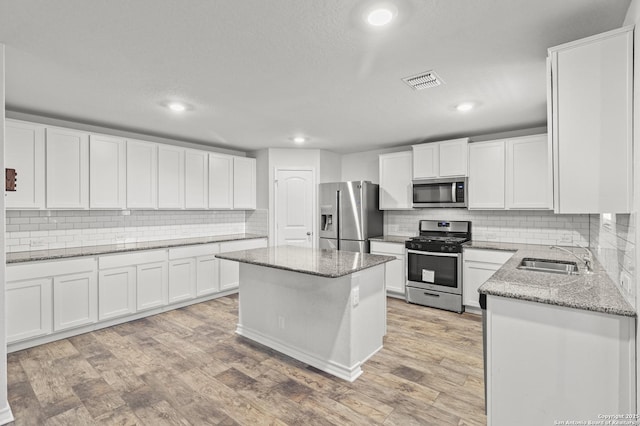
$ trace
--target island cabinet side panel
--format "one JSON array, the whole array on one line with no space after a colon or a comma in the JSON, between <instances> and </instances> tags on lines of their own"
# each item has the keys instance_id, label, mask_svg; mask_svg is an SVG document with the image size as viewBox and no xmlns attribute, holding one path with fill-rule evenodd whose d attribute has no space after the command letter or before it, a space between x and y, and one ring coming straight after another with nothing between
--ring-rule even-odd
<instances>
[{"instance_id":1,"label":"island cabinet side panel","mask_svg":"<svg viewBox=\"0 0 640 426\"><path fill-rule=\"evenodd\" d=\"M351 335L354 361L364 362L382 348L383 338L386 333L386 304L385 273L385 263L350 275L351 279L351 302L353 319L351 323Z\"/></svg>"},{"instance_id":2,"label":"island cabinet side panel","mask_svg":"<svg viewBox=\"0 0 640 426\"><path fill-rule=\"evenodd\" d=\"M241 263L240 267L239 310L239 320L237 333L281 352L324 371L350 381L355 380L362 372L360 366L364 359L357 359L362 349L354 348L353 335L352 276L348 275L337 278L330 278ZM382 284L379 293L384 297ZM379 338L380 347L382 343L382 334Z\"/></svg>"},{"instance_id":3,"label":"island cabinet side panel","mask_svg":"<svg viewBox=\"0 0 640 426\"><path fill-rule=\"evenodd\" d=\"M487 360L488 426L509 424L530 425L552 424L560 420L599 421L599 415L610 413L635 413L635 391L632 379L634 373L635 318L557 306L495 296L487 296Z\"/></svg>"}]
</instances>

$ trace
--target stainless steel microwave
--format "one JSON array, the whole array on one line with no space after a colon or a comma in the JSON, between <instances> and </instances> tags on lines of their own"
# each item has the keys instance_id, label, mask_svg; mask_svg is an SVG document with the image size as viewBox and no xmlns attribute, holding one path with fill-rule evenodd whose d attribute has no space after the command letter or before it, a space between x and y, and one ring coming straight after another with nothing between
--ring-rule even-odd
<instances>
[{"instance_id":1,"label":"stainless steel microwave","mask_svg":"<svg viewBox=\"0 0 640 426\"><path fill-rule=\"evenodd\" d=\"M446 179L435 179L413 180L413 208L428 208L443 207L462 208L467 207L468 203L467 184L467 178L450 178Z\"/></svg>"}]
</instances>

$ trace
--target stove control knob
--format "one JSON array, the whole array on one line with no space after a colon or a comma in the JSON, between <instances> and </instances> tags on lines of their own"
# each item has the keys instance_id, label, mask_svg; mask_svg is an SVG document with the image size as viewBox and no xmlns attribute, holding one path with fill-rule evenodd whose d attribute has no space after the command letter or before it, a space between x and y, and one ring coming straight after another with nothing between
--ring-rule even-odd
<instances>
[{"instance_id":1,"label":"stove control knob","mask_svg":"<svg viewBox=\"0 0 640 426\"><path fill-rule=\"evenodd\" d=\"M441 251L445 251L446 247L445 246L441 246Z\"/></svg>"}]
</instances>

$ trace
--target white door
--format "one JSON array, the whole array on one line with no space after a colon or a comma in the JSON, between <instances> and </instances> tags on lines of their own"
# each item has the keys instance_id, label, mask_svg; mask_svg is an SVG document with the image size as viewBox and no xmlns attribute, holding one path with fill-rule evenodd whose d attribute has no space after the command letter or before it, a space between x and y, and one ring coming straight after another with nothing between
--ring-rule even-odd
<instances>
[{"instance_id":1,"label":"white door","mask_svg":"<svg viewBox=\"0 0 640 426\"><path fill-rule=\"evenodd\" d=\"M132 266L98 271L98 320L104 320L134 313L136 312L136 268Z\"/></svg>"},{"instance_id":2,"label":"white door","mask_svg":"<svg viewBox=\"0 0 640 426\"><path fill-rule=\"evenodd\" d=\"M96 322L97 318L97 283L95 272L85 272L76 274L53 277L53 308L54 330L59 331Z\"/></svg>"},{"instance_id":3,"label":"white door","mask_svg":"<svg viewBox=\"0 0 640 426\"><path fill-rule=\"evenodd\" d=\"M90 208L126 208L126 143L124 139L92 134L89 138L89 154L90 188L89 192Z\"/></svg>"},{"instance_id":4,"label":"white door","mask_svg":"<svg viewBox=\"0 0 640 426\"><path fill-rule=\"evenodd\" d=\"M185 205L184 186L185 188L185 169L184 158L185 152L184 148L170 146L158 145L158 207L170 209L184 209Z\"/></svg>"},{"instance_id":5,"label":"white door","mask_svg":"<svg viewBox=\"0 0 640 426\"><path fill-rule=\"evenodd\" d=\"M312 170L276 170L275 213L276 245L297 245L307 247L314 247L314 242L313 234L314 228L315 204L315 189L314 174Z\"/></svg>"},{"instance_id":6,"label":"white door","mask_svg":"<svg viewBox=\"0 0 640 426\"><path fill-rule=\"evenodd\" d=\"M48 209L84 209L89 207L89 157L88 134L60 128L46 128L46 204Z\"/></svg>"},{"instance_id":7,"label":"white door","mask_svg":"<svg viewBox=\"0 0 640 426\"><path fill-rule=\"evenodd\" d=\"M5 167L16 169L18 178L17 190L13 192L5 192L7 210L8 208L21 209L25 208L32 209L40 209L45 207L45 132L44 127L34 124L7 120L5 134Z\"/></svg>"},{"instance_id":8,"label":"white door","mask_svg":"<svg viewBox=\"0 0 640 426\"><path fill-rule=\"evenodd\" d=\"M153 209L157 208L157 196L158 192L157 181L157 169L158 165L157 160L157 144L143 141L127 140L127 156L126 160L127 180L127 187L126 191L127 197L127 208Z\"/></svg>"},{"instance_id":9,"label":"white door","mask_svg":"<svg viewBox=\"0 0 640 426\"><path fill-rule=\"evenodd\" d=\"M193 150L187 150L185 154L185 207L188 209L203 209L208 207L208 153L203 151Z\"/></svg>"}]
</instances>

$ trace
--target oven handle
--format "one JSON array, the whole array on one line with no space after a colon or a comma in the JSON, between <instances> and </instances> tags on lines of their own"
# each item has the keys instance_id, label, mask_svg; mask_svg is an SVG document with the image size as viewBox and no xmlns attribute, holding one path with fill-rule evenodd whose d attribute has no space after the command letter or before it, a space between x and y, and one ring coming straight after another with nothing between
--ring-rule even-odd
<instances>
[{"instance_id":1,"label":"oven handle","mask_svg":"<svg viewBox=\"0 0 640 426\"><path fill-rule=\"evenodd\" d=\"M462 253L449 253L433 252L425 251L409 250L408 248L407 253L408 253L431 256L452 257L460 257Z\"/></svg>"},{"instance_id":2,"label":"oven handle","mask_svg":"<svg viewBox=\"0 0 640 426\"><path fill-rule=\"evenodd\" d=\"M434 297L440 297L440 295L439 294L424 292L424 295Z\"/></svg>"}]
</instances>

